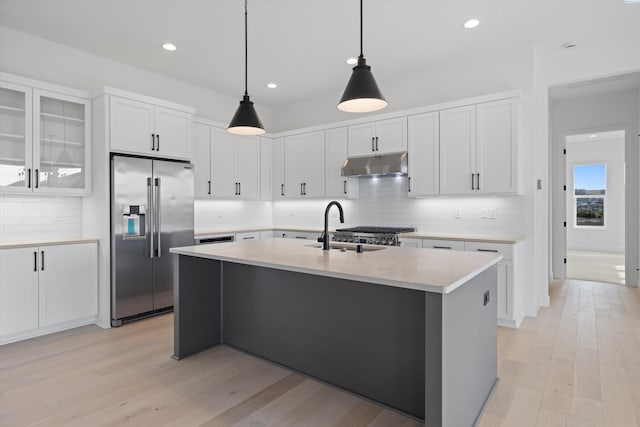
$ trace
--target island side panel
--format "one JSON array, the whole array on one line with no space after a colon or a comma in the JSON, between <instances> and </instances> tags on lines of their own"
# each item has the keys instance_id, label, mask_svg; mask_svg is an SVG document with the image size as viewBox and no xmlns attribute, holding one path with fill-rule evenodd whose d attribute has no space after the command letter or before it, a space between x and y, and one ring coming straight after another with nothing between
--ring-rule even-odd
<instances>
[{"instance_id":1,"label":"island side panel","mask_svg":"<svg viewBox=\"0 0 640 427\"><path fill-rule=\"evenodd\" d=\"M222 343L221 328L222 317L221 312L221 274L222 262L213 260L181 255L174 255L174 352L173 359L180 359L202 350Z\"/></svg>"},{"instance_id":2,"label":"island side panel","mask_svg":"<svg viewBox=\"0 0 640 427\"><path fill-rule=\"evenodd\" d=\"M442 389L442 425L451 426L470 426L474 424L488 398L497 379L497 267L494 265L452 292L443 296L443 320L442 331L443 343L442 364L443 368ZM485 304L485 295L488 291L489 301Z\"/></svg>"},{"instance_id":3,"label":"island side panel","mask_svg":"<svg viewBox=\"0 0 640 427\"><path fill-rule=\"evenodd\" d=\"M425 315L424 292L295 272L230 263L224 263L223 339L225 343L357 393L420 418L424 418L425 386Z\"/></svg>"},{"instance_id":4,"label":"island side panel","mask_svg":"<svg viewBox=\"0 0 640 427\"><path fill-rule=\"evenodd\" d=\"M443 354L442 343L442 303L443 295L438 293L424 292L425 312L425 404L425 414L424 418L426 427L442 426L442 358Z\"/></svg>"}]
</instances>

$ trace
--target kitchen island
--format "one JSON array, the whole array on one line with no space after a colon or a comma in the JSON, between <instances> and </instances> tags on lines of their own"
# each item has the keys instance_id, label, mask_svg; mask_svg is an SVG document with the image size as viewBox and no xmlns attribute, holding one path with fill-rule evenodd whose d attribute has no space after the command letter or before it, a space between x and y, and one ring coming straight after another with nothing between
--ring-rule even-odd
<instances>
[{"instance_id":1,"label":"kitchen island","mask_svg":"<svg viewBox=\"0 0 640 427\"><path fill-rule=\"evenodd\" d=\"M497 380L496 265L501 257L495 254L377 246L365 247L364 253L356 253L355 248L322 250L306 241L283 239L253 241L175 248L174 293L175 320L174 337L174 359L181 359L204 349L221 344L229 345L355 393L425 421L426 426L472 426Z\"/></svg>"}]
</instances>

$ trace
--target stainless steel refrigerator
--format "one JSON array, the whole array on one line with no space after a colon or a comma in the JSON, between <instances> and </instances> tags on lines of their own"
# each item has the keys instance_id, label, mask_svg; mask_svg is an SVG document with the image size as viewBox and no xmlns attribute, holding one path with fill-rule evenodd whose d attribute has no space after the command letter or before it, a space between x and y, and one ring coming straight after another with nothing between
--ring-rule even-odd
<instances>
[{"instance_id":1,"label":"stainless steel refrigerator","mask_svg":"<svg viewBox=\"0 0 640 427\"><path fill-rule=\"evenodd\" d=\"M124 322L171 310L173 306L173 263L169 248L194 244L194 192L193 165L187 162L173 161L114 155L111 159L111 311L111 326L119 326Z\"/></svg>"}]
</instances>

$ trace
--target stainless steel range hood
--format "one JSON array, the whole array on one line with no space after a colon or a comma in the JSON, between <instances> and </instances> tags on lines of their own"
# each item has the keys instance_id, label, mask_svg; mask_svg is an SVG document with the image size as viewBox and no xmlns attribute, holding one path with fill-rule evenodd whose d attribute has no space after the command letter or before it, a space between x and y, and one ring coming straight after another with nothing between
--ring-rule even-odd
<instances>
[{"instance_id":1,"label":"stainless steel range hood","mask_svg":"<svg viewBox=\"0 0 640 427\"><path fill-rule=\"evenodd\" d=\"M408 173L408 152L361 157L348 158L343 165L341 171L341 176L406 176Z\"/></svg>"}]
</instances>

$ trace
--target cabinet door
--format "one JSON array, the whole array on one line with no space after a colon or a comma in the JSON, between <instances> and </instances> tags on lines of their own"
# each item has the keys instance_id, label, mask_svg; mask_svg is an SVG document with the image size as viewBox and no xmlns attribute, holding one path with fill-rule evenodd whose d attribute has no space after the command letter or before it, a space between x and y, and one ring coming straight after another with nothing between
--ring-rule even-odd
<instances>
[{"instance_id":1,"label":"cabinet door","mask_svg":"<svg viewBox=\"0 0 640 427\"><path fill-rule=\"evenodd\" d=\"M518 193L518 121L517 100L511 99L480 104L476 106L477 122L476 159L478 176L477 180L478 192L494 194Z\"/></svg>"},{"instance_id":2,"label":"cabinet door","mask_svg":"<svg viewBox=\"0 0 640 427\"><path fill-rule=\"evenodd\" d=\"M189 113L161 107L156 107L155 119L156 143L155 151L158 156L185 159L190 159L191 131L191 116Z\"/></svg>"},{"instance_id":3,"label":"cabinet door","mask_svg":"<svg viewBox=\"0 0 640 427\"><path fill-rule=\"evenodd\" d=\"M40 274L39 283L39 299L40 327L48 326L97 315L97 244L93 243L39 247Z\"/></svg>"},{"instance_id":4,"label":"cabinet door","mask_svg":"<svg viewBox=\"0 0 640 427\"><path fill-rule=\"evenodd\" d=\"M421 196L439 195L439 116L437 112L411 116L408 119L409 181L408 189L410 196L414 197Z\"/></svg>"},{"instance_id":5,"label":"cabinet door","mask_svg":"<svg viewBox=\"0 0 640 427\"><path fill-rule=\"evenodd\" d=\"M272 181L272 139L260 136L260 200L268 201L273 199L272 194L272 190L273 186Z\"/></svg>"},{"instance_id":6,"label":"cabinet door","mask_svg":"<svg viewBox=\"0 0 640 427\"><path fill-rule=\"evenodd\" d=\"M210 164L211 155L210 140L210 127L199 123L194 123L192 127L192 148L194 168L194 180L195 198L200 199L207 199L211 197L211 187Z\"/></svg>"},{"instance_id":7,"label":"cabinet door","mask_svg":"<svg viewBox=\"0 0 640 427\"><path fill-rule=\"evenodd\" d=\"M325 196L325 138L324 131L303 134L302 143L302 153L303 197L310 198L320 198Z\"/></svg>"},{"instance_id":8,"label":"cabinet door","mask_svg":"<svg viewBox=\"0 0 640 427\"><path fill-rule=\"evenodd\" d=\"M357 198L359 194L359 182L357 178L342 177L341 172L343 164L347 158L348 154L348 137L347 128L343 127L325 131L325 193L327 197L346 198Z\"/></svg>"},{"instance_id":9,"label":"cabinet door","mask_svg":"<svg viewBox=\"0 0 640 427\"><path fill-rule=\"evenodd\" d=\"M25 192L31 192L33 185L32 148L32 92L30 88L6 82L0 82L0 192L8 193Z\"/></svg>"},{"instance_id":10,"label":"cabinet door","mask_svg":"<svg viewBox=\"0 0 640 427\"><path fill-rule=\"evenodd\" d=\"M286 137L284 142L285 150L285 184L286 198L299 198L303 196L302 150L302 135L295 135L297 136Z\"/></svg>"},{"instance_id":11,"label":"cabinet door","mask_svg":"<svg viewBox=\"0 0 640 427\"><path fill-rule=\"evenodd\" d=\"M37 248L21 248L19 249L6 249L0 250L0 335L6 335L38 328L38 255Z\"/></svg>"},{"instance_id":12,"label":"cabinet door","mask_svg":"<svg viewBox=\"0 0 640 427\"><path fill-rule=\"evenodd\" d=\"M376 131L375 122L374 122L350 126L348 128L348 157L354 157L372 155L375 151L375 136Z\"/></svg>"},{"instance_id":13,"label":"cabinet door","mask_svg":"<svg viewBox=\"0 0 640 427\"><path fill-rule=\"evenodd\" d=\"M248 200L258 200L260 197L260 136L234 136L235 162L234 168L235 172L235 180L238 184L238 192L237 197Z\"/></svg>"},{"instance_id":14,"label":"cabinet door","mask_svg":"<svg viewBox=\"0 0 640 427\"><path fill-rule=\"evenodd\" d=\"M110 146L112 151L130 153L151 155L155 154L155 142L152 136L155 132L154 121L155 123L155 109L154 105L115 96L111 96L110 101Z\"/></svg>"},{"instance_id":15,"label":"cabinet door","mask_svg":"<svg viewBox=\"0 0 640 427\"><path fill-rule=\"evenodd\" d=\"M233 135L224 129L212 127L210 131L211 145L211 197L232 199L236 197L237 189L234 170L234 157L235 155Z\"/></svg>"},{"instance_id":16,"label":"cabinet door","mask_svg":"<svg viewBox=\"0 0 640 427\"><path fill-rule=\"evenodd\" d=\"M91 153L90 149L91 127L90 104L89 100L38 90L34 90L34 110L35 119L33 123L34 135L33 160L34 176L33 192L79 194L85 193L89 190L90 166Z\"/></svg>"},{"instance_id":17,"label":"cabinet door","mask_svg":"<svg viewBox=\"0 0 640 427\"><path fill-rule=\"evenodd\" d=\"M375 152L378 154L390 153L407 151L407 117L400 117L376 122L375 147Z\"/></svg>"},{"instance_id":18,"label":"cabinet door","mask_svg":"<svg viewBox=\"0 0 640 427\"><path fill-rule=\"evenodd\" d=\"M457 108L440 111L440 194L475 194L475 106L467 106L465 107Z\"/></svg>"},{"instance_id":19,"label":"cabinet door","mask_svg":"<svg viewBox=\"0 0 640 427\"><path fill-rule=\"evenodd\" d=\"M272 176L271 183L272 181L272 194L273 200L284 199L288 191L292 189L286 188L285 181L285 161L284 138L277 138L272 141L272 166L271 170Z\"/></svg>"}]
</instances>

